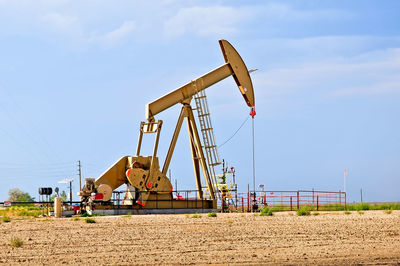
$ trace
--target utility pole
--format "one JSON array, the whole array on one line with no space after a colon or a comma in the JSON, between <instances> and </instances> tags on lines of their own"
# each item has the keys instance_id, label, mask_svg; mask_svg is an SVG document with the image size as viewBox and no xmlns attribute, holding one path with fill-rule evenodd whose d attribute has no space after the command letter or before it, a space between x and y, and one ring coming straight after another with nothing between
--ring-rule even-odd
<instances>
[{"instance_id":1,"label":"utility pole","mask_svg":"<svg viewBox=\"0 0 400 266\"><path fill-rule=\"evenodd\" d=\"M82 161L78 160L78 165L79 179L79 190L81 191L82 190L81 183L81 162Z\"/></svg>"},{"instance_id":2,"label":"utility pole","mask_svg":"<svg viewBox=\"0 0 400 266\"><path fill-rule=\"evenodd\" d=\"M363 202L362 189L361 187L360 192L361 202Z\"/></svg>"}]
</instances>

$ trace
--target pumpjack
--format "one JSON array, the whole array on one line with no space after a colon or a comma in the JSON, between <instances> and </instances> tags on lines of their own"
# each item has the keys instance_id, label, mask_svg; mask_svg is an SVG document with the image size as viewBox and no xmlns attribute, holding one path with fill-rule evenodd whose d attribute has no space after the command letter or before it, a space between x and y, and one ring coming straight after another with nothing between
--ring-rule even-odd
<instances>
[{"instance_id":1,"label":"pumpjack","mask_svg":"<svg viewBox=\"0 0 400 266\"><path fill-rule=\"evenodd\" d=\"M225 40L218 40L225 60L225 64L182 86L146 105L146 121L140 123L140 132L135 156L125 156L120 159L96 179L86 178L83 188L78 193L81 199L82 204L87 210L91 210L110 201L113 191L124 184L128 184L132 208L172 208L176 209L195 208L215 209L217 205L216 186L210 176L190 102L195 94L230 76L234 79L248 107L254 108L255 102L253 87L249 72L242 58L231 44ZM174 150L183 122L186 118L196 184L198 200L175 200L172 194L173 188L167 174ZM156 115L177 104L183 104L162 169L160 167L157 152L163 121L154 119ZM144 156L140 154L143 134L156 134L152 156ZM200 168L206 184L207 195L204 193L201 180Z\"/></svg>"}]
</instances>

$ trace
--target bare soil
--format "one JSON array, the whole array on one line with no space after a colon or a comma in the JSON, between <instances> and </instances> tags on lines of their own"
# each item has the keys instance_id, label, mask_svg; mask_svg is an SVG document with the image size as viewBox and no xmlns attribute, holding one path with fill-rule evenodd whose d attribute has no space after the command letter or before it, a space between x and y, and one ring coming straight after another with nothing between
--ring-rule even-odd
<instances>
[{"instance_id":1,"label":"bare soil","mask_svg":"<svg viewBox=\"0 0 400 266\"><path fill-rule=\"evenodd\" d=\"M139 215L112 217L95 217L96 223L92 224L85 223L83 218L77 221L67 218L56 219L40 218L19 221L15 216L10 223L0 222L0 262L11 265L20 264L63 264L90 265L175 264L322 264L328 265L337 264L400 264L400 211L394 211L390 214L380 211L365 211L364 214L353 213L346 215L342 212L322 212L317 216L296 216L294 212L278 213L271 217L263 217L237 213L229 214L220 214L215 218L208 217L204 213L200 219L185 215ZM24 244L20 247L11 247L12 237L21 238Z\"/></svg>"}]
</instances>

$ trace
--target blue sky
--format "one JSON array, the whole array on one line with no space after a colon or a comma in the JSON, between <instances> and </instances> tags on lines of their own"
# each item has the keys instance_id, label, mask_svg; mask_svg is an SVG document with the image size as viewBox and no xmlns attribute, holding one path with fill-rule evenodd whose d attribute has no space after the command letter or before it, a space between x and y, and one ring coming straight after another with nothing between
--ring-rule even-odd
<instances>
[{"instance_id":1,"label":"blue sky","mask_svg":"<svg viewBox=\"0 0 400 266\"><path fill-rule=\"evenodd\" d=\"M77 159L82 161L83 177L97 177L121 156L135 154L139 122L145 119L145 104L224 63L217 39L227 39L237 48L249 68L259 68L252 75L256 98L256 184L262 183L272 190L322 189L327 190L343 190L343 169L349 169L347 188L349 201L358 201L361 187L367 201L400 201L400 195L400 35L400 1L115 1L71 1L67 0L0 1L0 201L6 200L9 188L17 187L37 197L38 186L67 187L56 182L67 177L77 177ZM231 77L206 90L218 145L228 139L250 113ZM239 187L244 191L252 183L251 142L251 124L248 120L235 137L220 149L220 156L236 168ZM171 164L172 178L177 178L180 190L195 188L187 134L183 129ZM164 121L159 153L162 163L181 107L176 106L156 116ZM145 138L143 155L151 155L153 138Z\"/></svg>"}]
</instances>

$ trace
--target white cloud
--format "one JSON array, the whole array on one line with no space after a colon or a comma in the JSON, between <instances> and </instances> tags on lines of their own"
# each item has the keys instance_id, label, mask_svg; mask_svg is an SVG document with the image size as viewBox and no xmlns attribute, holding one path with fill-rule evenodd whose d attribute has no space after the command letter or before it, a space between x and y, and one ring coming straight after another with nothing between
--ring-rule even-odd
<instances>
[{"instance_id":1,"label":"white cloud","mask_svg":"<svg viewBox=\"0 0 400 266\"><path fill-rule=\"evenodd\" d=\"M111 46L121 42L122 41L130 36L131 33L135 30L136 26L135 22L131 21L125 21L120 27L114 30L99 37L98 39L102 42L107 46Z\"/></svg>"},{"instance_id":2,"label":"white cloud","mask_svg":"<svg viewBox=\"0 0 400 266\"><path fill-rule=\"evenodd\" d=\"M262 99L274 97L301 96L309 95L310 96L331 97L354 95L372 95L394 93L400 92L400 48L394 48L381 51L375 51L349 58L337 60L323 60L309 63L299 64L291 67L271 69L255 75L254 79L254 83L258 91L258 99Z\"/></svg>"},{"instance_id":3,"label":"white cloud","mask_svg":"<svg viewBox=\"0 0 400 266\"><path fill-rule=\"evenodd\" d=\"M48 13L42 16L41 19L44 25L51 29L55 32L59 34L77 35L81 35L82 33L82 28L77 17L65 15L59 13L51 12L53 13Z\"/></svg>"},{"instance_id":4,"label":"white cloud","mask_svg":"<svg viewBox=\"0 0 400 266\"><path fill-rule=\"evenodd\" d=\"M209 6L205 7L197 6L193 7L183 8L179 9L176 15L167 20L164 25L164 32L167 37L176 37L187 33L202 36L224 36L234 34L237 30L236 26L244 16L242 12L235 8L226 6Z\"/></svg>"},{"instance_id":5,"label":"white cloud","mask_svg":"<svg viewBox=\"0 0 400 266\"><path fill-rule=\"evenodd\" d=\"M306 20L310 21L324 19L322 20L342 19L346 19L353 18L354 14L349 12L337 9L300 9L296 9L289 5L280 3L268 3L257 8L258 14L263 16L266 19L280 20L293 21Z\"/></svg>"}]
</instances>

